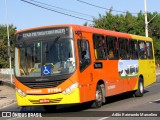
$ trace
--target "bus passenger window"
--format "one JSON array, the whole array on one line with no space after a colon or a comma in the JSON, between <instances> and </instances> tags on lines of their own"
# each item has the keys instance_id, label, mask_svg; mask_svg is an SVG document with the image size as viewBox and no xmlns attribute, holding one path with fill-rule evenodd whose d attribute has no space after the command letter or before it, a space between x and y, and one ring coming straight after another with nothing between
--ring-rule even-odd
<instances>
[{"instance_id":1,"label":"bus passenger window","mask_svg":"<svg viewBox=\"0 0 160 120\"><path fill-rule=\"evenodd\" d=\"M114 57L114 54L112 49L110 49L109 52L109 56L107 56L111 59L115 58Z\"/></svg>"},{"instance_id":2,"label":"bus passenger window","mask_svg":"<svg viewBox=\"0 0 160 120\"><path fill-rule=\"evenodd\" d=\"M147 55L148 59L153 59L153 55L152 46L151 42L146 42L146 45L147 49L146 47L147 51Z\"/></svg>"},{"instance_id":3,"label":"bus passenger window","mask_svg":"<svg viewBox=\"0 0 160 120\"><path fill-rule=\"evenodd\" d=\"M137 40L134 40L130 39L129 42L129 46L130 50L129 51L130 55L130 59L138 59L138 53Z\"/></svg>"},{"instance_id":4,"label":"bus passenger window","mask_svg":"<svg viewBox=\"0 0 160 120\"><path fill-rule=\"evenodd\" d=\"M118 48L119 54L119 58L122 59L128 59L129 58L128 45L128 39L123 38L119 38L118 40L119 46L119 50Z\"/></svg>"},{"instance_id":5,"label":"bus passenger window","mask_svg":"<svg viewBox=\"0 0 160 120\"><path fill-rule=\"evenodd\" d=\"M105 42L104 37L103 35L99 35L95 34L97 35L93 35L93 39L94 45L95 55L96 59L98 59L103 60L107 58L106 51L106 46Z\"/></svg>"},{"instance_id":6,"label":"bus passenger window","mask_svg":"<svg viewBox=\"0 0 160 120\"><path fill-rule=\"evenodd\" d=\"M106 44L107 48L107 55L108 59L116 59L118 55L117 52L118 46L117 42L117 38L116 37L108 36L106 38L106 42L107 46Z\"/></svg>"},{"instance_id":7,"label":"bus passenger window","mask_svg":"<svg viewBox=\"0 0 160 120\"><path fill-rule=\"evenodd\" d=\"M144 41L140 41L138 42L139 48L139 53L140 59L147 59L146 48L146 43Z\"/></svg>"},{"instance_id":8,"label":"bus passenger window","mask_svg":"<svg viewBox=\"0 0 160 120\"><path fill-rule=\"evenodd\" d=\"M91 60L90 56L89 43L87 40L78 40L78 46L79 52L80 66L80 70L82 71L90 64Z\"/></svg>"}]
</instances>

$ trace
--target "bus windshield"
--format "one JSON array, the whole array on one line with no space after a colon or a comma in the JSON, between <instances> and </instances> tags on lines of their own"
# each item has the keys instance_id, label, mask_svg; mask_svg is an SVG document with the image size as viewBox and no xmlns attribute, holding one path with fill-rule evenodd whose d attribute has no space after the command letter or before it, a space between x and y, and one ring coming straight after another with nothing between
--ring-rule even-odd
<instances>
[{"instance_id":1,"label":"bus windshield","mask_svg":"<svg viewBox=\"0 0 160 120\"><path fill-rule=\"evenodd\" d=\"M57 39L44 41L28 42L22 44L15 47L15 72L17 77L32 77L51 76L65 74L69 74L75 71L75 57L73 40L68 38L64 39Z\"/></svg>"}]
</instances>

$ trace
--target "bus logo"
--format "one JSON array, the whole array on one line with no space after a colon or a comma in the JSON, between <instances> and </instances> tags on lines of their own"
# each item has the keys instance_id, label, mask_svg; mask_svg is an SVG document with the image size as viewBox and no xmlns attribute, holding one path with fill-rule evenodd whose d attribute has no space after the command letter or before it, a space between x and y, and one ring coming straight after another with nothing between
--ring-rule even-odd
<instances>
[{"instance_id":1,"label":"bus logo","mask_svg":"<svg viewBox=\"0 0 160 120\"><path fill-rule=\"evenodd\" d=\"M2 117L12 117L11 114L11 112L2 112Z\"/></svg>"}]
</instances>

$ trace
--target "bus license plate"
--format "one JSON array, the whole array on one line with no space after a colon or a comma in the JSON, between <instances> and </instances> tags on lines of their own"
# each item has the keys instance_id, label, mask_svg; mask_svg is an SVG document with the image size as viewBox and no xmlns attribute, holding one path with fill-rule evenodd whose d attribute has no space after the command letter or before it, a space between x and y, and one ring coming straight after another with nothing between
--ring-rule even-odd
<instances>
[{"instance_id":1,"label":"bus license plate","mask_svg":"<svg viewBox=\"0 0 160 120\"><path fill-rule=\"evenodd\" d=\"M39 99L39 103L49 103L51 101L48 99Z\"/></svg>"}]
</instances>

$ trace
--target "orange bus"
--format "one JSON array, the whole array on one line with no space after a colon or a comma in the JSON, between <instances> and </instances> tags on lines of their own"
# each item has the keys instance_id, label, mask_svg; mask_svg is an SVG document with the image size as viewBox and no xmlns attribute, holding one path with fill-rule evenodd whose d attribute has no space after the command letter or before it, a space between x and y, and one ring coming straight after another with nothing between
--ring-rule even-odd
<instances>
[{"instance_id":1,"label":"orange bus","mask_svg":"<svg viewBox=\"0 0 160 120\"><path fill-rule=\"evenodd\" d=\"M72 25L60 25L39 27L35 28L18 31L15 35L15 75L14 79L15 83L17 102L19 106L38 106L43 105L45 109L54 109L57 105L64 104L82 103L90 101L92 102L92 107L101 107L104 102L105 104L106 97L134 90L135 96L143 96L144 88L145 87L155 82L156 80L155 60L153 42L151 38L124 33L101 29L77 25Z\"/></svg>"}]
</instances>

